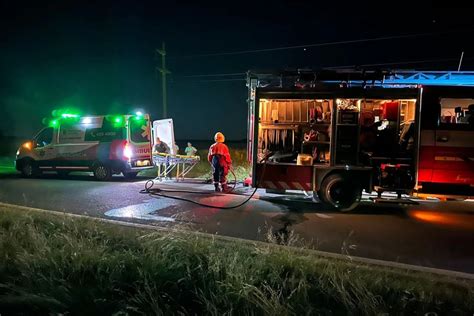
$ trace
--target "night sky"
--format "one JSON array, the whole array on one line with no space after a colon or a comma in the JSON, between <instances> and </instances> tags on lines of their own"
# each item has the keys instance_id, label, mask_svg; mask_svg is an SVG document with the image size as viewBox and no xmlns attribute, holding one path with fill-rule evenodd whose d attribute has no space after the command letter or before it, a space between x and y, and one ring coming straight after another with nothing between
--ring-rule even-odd
<instances>
[{"instance_id":1,"label":"night sky","mask_svg":"<svg viewBox=\"0 0 474 316\"><path fill-rule=\"evenodd\" d=\"M137 108L143 109L155 118L161 118L161 83L155 69L160 63L154 50L166 41L168 67L170 71L168 93L169 116L175 120L175 132L178 139L209 139L217 129L223 131L229 140L246 138L247 92L243 76L206 76L213 74L243 73L249 69L304 68L395 63L382 67L456 70L461 51L465 52L463 70L474 70L474 10L466 7L451 8L437 7L431 2L380 1L375 4L366 4L362 1L278 1L253 3L222 1L217 4L195 1L142 2L134 1L37 1L33 2L0 0L0 136L29 137L42 126L41 119L50 115L53 108L74 107L88 114L128 113ZM319 43L421 33L435 33L427 36L343 45L335 45L256 53L205 56L209 54ZM430 62L402 63L422 60Z\"/></svg>"}]
</instances>

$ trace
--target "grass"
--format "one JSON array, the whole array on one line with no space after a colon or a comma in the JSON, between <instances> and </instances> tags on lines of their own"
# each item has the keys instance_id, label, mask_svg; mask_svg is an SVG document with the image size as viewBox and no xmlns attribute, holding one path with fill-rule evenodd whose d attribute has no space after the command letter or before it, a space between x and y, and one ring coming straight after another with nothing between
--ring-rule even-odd
<instances>
[{"instance_id":1,"label":"grass","mask_svg":"<svg viewBox=\"0 0 474 316\"><path fill-rule=\"evenodd\" d=\"M6 174L15 173L16 171L14 164L14 158L8 157L4 157L0 156L0 175L2 174Z\"/></svg>"},{"instance_id":2,"label":"grass","mask_svg":"<svg viewBox=\"0 0 474 316\"><path fill-rule=\"evenodd\" d=\"M69 217L16 211L0 207L0 314L37 314L57 313L75 315L156 315L179 314L239 315L244 314L267 315L359 315L404 314L409 315L429 313L461 315L471 314L474 310L473 284L469 282L352 263L348 261L323 258L302 251L248 243L226 242L182 232L162 233L110 225L86 219L73 219Z\"/></svg>"},{"instance_id":3,"label":"grass","mask_svg":"<svg viewBox=\"0 0 474 316\"><path fill-rule=\"evenodd\" d=\"M250 165L247 159L247 153L246 149L236 149L230 148L230 153L232 158L234 171L237 180L239 181L243 180L249 176L250 170ZM186 177L193 178L204 178L208 179L212 178L212 174L211 167L207 159L207 151L200 150L198 153L200 157L200 161L192 170ZM157 168L144 170L139 174L142 176L146 176L155 177L157 174ZM229 173L228 180L233 182L234 178L233 175Z\"/></svg>"}]
</instances>

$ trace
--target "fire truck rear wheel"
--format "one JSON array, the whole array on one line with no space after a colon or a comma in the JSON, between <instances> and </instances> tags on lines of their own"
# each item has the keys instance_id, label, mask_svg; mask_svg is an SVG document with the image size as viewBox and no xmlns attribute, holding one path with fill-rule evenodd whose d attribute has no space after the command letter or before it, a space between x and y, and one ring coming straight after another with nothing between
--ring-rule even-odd
<instances>
[{"instance_id":1,"label":"fire truck rear wheel","mask_svg":"<svg viewBox=\"0 0 474 316\"><path fill-rule=\"evenodd\" d=\"M98 162L99 163L94 164L93 169L94 176L97 180L101 181L105 181L109 180L112 176L112 172L111 168L106 165L102 163Z\"/></svg>"},{"instance_id":2,"label":"fire truck rear wheel","mask_svg":"<svg viewBox=\"0 0 474 316\"><path fill-rule=\"evenodd\" d=\"M354 209L360 201L362 190L358 184L351 181L346 177L340 174L332 174L324 179L318 192L318 196L322 202L331 206L340 211L349 211Z\"/></svg>"}]
</instances>

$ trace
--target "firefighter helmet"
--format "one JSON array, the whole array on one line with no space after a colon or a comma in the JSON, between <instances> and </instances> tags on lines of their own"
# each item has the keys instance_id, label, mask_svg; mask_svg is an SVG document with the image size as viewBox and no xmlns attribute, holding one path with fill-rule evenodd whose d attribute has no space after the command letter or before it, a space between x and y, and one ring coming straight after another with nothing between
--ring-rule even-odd
<instances>
[{"instance_id":1,"label":"firefighter helmet","mask_svg":"<svg viewBox=\"0 0 474 316\"><path fill-rule=\"evenodd\" d=\"M217 132L214 137L214 140L219 143L224 143L225 139L225 137L223 133L219 132Z\"/></svg>"}]
</instances>

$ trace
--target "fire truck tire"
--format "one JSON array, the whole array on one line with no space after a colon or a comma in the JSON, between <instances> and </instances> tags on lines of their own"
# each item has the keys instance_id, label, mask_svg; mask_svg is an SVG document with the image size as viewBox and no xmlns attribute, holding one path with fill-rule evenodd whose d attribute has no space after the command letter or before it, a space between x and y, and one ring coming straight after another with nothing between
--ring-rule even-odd
<instances>
[{"instance_id":1,"label":"fire truck tire","mask_svg":"<svg viewBox=\"0 0 474 316\"><path fill-rule=\"evenodd\" d=\"M136 178L138 173L139 172L123 172L124 177L127 179L131 180Z\"/></svg>"},{"instance_id":2,"label":"fire truck tire","mask_svg":"<svg viewBox=\"0 0 474 316\"><path fill-rule=\"evenodd\" d=\"M36 164L33 160L27 159L22 162L21 171L21 175L26 178L30 178L36 176L40 173L38 168Z\"/></svg>"},{"instance_id":3,"label":"fire truck tire","mask_svg":"<svg viewBox=\"0 0 474 316\"><path fill-rule=\"evenodd\" d=\"M94 164L93 169L94 176L97 180L102 181L106 181L111 179L112 175L112 171L110 167L103 163L99 162L98 162Z\"/></svg>"},{"instance_id":4,"label":"fire truck tire","mask_svg":"<svg viewBox=\"0 0 474 316\"><path fill-rule=\"evenodd\" d=\"M360 185L349 180L349 177L346 177L340 174L331 174L324 179L318 192L319 199L324 203L331 206L340 211L344 212L353 210L359 204L362 193Z\"/></svg>"}]
</instances>

